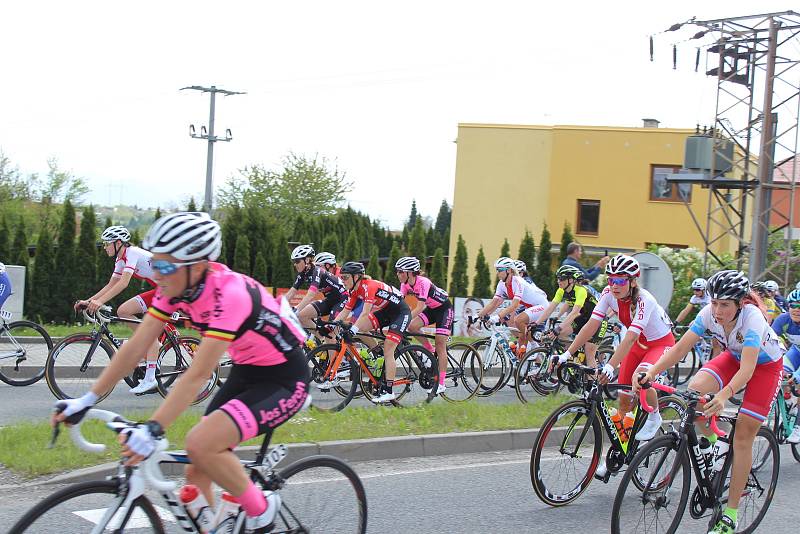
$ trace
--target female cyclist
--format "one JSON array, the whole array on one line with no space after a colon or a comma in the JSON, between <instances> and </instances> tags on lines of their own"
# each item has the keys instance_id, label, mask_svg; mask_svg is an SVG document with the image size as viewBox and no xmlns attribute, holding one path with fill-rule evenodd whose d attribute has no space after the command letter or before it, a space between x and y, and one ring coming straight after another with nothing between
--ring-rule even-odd
<instances>
[{"instance_id":1,"label":"female cyclist","mask_svg":"<svg viewBox=\"0 0 800 534\"><path fill-rule=\"evenodd\" d=\"M130 244L131 234L124 226L110 226L103 231L101 238L105 252L115 258L115 268L108 283L93 296L85 300L80 300L75 303L76 310L85 308L92 313L125 290L133 277L143 281L154 288L126 300L116 311L121 318L134 319L146 313L156 292L155 288L154 273L151 263L152 253ZM146 350L146 367L144 379L136 386L130 389L130 393L143 394L152 390L156 387L155 373L156 375L159 346L157 338ZM128 327L135 332L139 325L135 323L127 323Z\"/></svg>"},{"instance_id":2,"label":"female cyclist","mask_svg":"<svg viewBox=\"0 0 800 534\"><path fill-rule=\"evenodd\" d=\"M773 330L787 341L789 348L783 359L783 369L790 381L796 384L800 384L800 290L794 289L785 299L789 311L780 315L772 324ZM791 443L800 443L800 424L796 424L792 433L787 441ZM800 402L800 399L795 399L795 403Z\"/></svg>"},{"instance_id":3,"label":"female cyclist","mask_svg":"<svg viewBox=\"0 0 800 534\"><path fill-rule=\"evenodd\" d=\"M616 367L620 365L618 383L631 385L634 374L649 369L675 341L671 329L671 324L666 313L649 292L639 286L640 267L638 261L630 256L621 254L612 258L605 267L608 283L592 313L591 319L579 332L565 353L557 358L561 364L594 336L610 309L627 328L625 336L615 350L611 358L602 369L600 380L605 383L613 378ZM635 437L640 441L647 441L654 437L662 422L661 414L655 409ZM633 398L620 390L619 401L621 414L631 411ZM648 391L648 402L652 406L657 406L656 390ZM598 475L603 476L604 464L598 468Z\"/></svg>"},{"instance_id":4,"label":"female cyclist","mask_svg":"<svg viewBox=\"0 0 800 534\"><path fill-rule=\"evenodd\" d=\"M502 257L495 261L495 268L499 279L494 297L479 313L479 318L489 315L494 311L506 300L511 299L509 305L500 310L496 314L502 322L513 318L513 324L519 330L518 337L517 355L521 358L527 352L527 326L529 322L539 319L548 303L546 294L534 284L526 282L517 274L515 260L507 257Z\"/></svg>"},{"instance_id":5,"label":"female cyclist","mask_svg":"<svg viewBox=\"0 0 800 534\"><path fill-rule=\"evenodd\" d=\"M296 308L296 312L303 326L310 329L315 327L314 319L324 316L337 315L342 308L349 295L341 280L338 276L318 267L312 260L316 252L311 245L300 245L294 249L291 255L291 259L298 274L293 285L284 297L289 301L303 284L309 284L309 289ZM322 300L316 300L318 293L324 295Z\"/></svg>"},{"instance_id":6,"label":"female cyclist","mask_svg":"<svg viewBox=\"0 0 800 534\"><path fill-rule=\"evenodd\" d=\"M763 305L766 312L767 320L771 323L783 312L772 297L766 282L757 282L752 284L751 288L759 297Z\"/></svg>"},{"instance_id":7,"label":"female cyclist","mask_svg":"<svg viewBox=\"0 0 800 534\"><path fill-rule=\"evenodd\" d=\"M693 293L685 308L681 310L675 321L676 324L681 324L684 319L696 308L701 309L711 302L706 290L707 282L704 278L695 278L690 285Z\"/></svg>"},{"instance_id":8,"label":"female cyclist","mask_svg":"<svg viewBox=\"0 0 800 534\"><path fill-rule=\"evenodd\" d=\"M380 330L384 327L389 327L383 347L385 367L385 379L381 385L380 394L371 400L376 403L390 402L396 398L392 390L396 372L395 351L409 325L411 318L411 312L399 289L385 283L372 279L366 275L364 265L357 262L347 262L341 267L340 275L350 295L342 310L336 318L337 321L347 321L358 300L364 302L362 312L350 329L351 334L356 334L360 331Z\"/></svg>"},{"instance_id":9,"label":"female cyclist","mask_svg":"<svg viewBox=\"0 0 800 534\"><path fill-rule=\"evenodd\" d=\"M734 269L716 272L708 281L708 290L712 301L696 317L689 331L646 372L641 382L651 380L661 372L674 366L708 330L721 348L721 352L704 365L692 379L688 387L701 394L714 393L714 399L704 405L704 415L709 416L722 412L726 402L734 393L747 386L738 415L733 446L733 460L727 506L722 517L709 534L731 534L735 532L738 505L752 466L752 447L756 433L766 419L779 390L782 368L782 350L777 335L770 326L759 298L750 288L749 279ZM717 437L711 433L707 438L714 443ZM698 425L704 433L709 432L703 425Z\"/></svg>"},{"instance_id":10,"label":"female cyclist","mask_svg":"<svg viewBox=\"0 0 800 534\"><path fill-rule=\"evenodd\" d=\"M230 376L206 409L206 416L187 434L185 448L192 461L186 478L200 487L209 502L213 502L212 481L236 497L246 515L246 532L268 532L280 506L279 496L271 492L265 494L249 479L232 449L240 443L277 427L302 408L307 398L308 366L301 345L305 335L286 300L277 301L257 282L214 261L222 250L220 226L205 213L176 213L161 218L151 227L144 242L153 255L157 291L147 315L131 339L123 345L88 393L81 398L57 402L53 421L78 422L99 397L130 372L162 330L164 323L175 310L187 314L203 336L192 363L148 422L122 431L119 437L128 465L136 464L153 453L156 441L190 404L227 351L234 363Z\"/></svg>"},{"instance_id":11,"label":"female cyclist","mask_svg":"<svg viewBox=\"0 0 800 534\"><path fill-rule=\"evenodd\" d=\"M404 296L412 293L417 299L417 304L411 312L411 322L408 329L410 333L420 333L422 327L436 323L435 349L439 362L439 377L437 394L443 393L446 388L445 382L447 367L447 342L453 331L454 310L446 292L435 285L426 277L421 275L421 268L420 261L414 257L400 257L395 265L396 273L401 283L400 291ZM433 347L427 339L423 338L423 345L429 350L433 352Z\"/></svg>"}]
</instances>

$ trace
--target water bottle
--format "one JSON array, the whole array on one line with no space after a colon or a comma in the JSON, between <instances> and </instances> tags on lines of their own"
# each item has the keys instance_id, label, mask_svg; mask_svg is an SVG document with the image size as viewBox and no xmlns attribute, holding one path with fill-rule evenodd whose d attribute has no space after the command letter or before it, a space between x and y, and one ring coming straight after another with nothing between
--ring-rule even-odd
<instances>
[{"instance_id":1,"label":"water bottle","mask_svg":"<svg viewBox=\"0 0 800 534\"><path fill-rule=\"evenodd\" d=\"M623 423L623 417L616 408L612 408L609 410L609 414L614 425L619 435L620 441L624 442L627 441L627 435L624 428Z\"/></svg>"},{"instance_id":2,"label":"water bottle","mask_svg":"<svg viewBox=\"0 0 800 534\"><path fill-rule=\"evenodd\" d=\"M625 414L623 421L623 426L626 436L630 436L631 432L635 419L635 415L632 411Z\"/></svg>"},{"instance_id":3,"label":"water bottle","mask_svg":"<svg viewBox=\"0 0 800 534\"><path fill-rule=\"evenodd\" d=\"M379 378L383 375L384 365L384 356L379 356L375 361L373 369L373 373L375 377Z\"/></svg>"},{"instance_id":4,"label":"water bottle","mask_svg":"<svg viewBox=\"0 0 800 534\"><path fill-rule=\"evenodd\" d=\"M718 472L722 470L726 457L730 447L728 436L723 437L719 437L713 447L714 458L713 471Z\"/></svg>"},{"instance_id":5,"label":"water bottle","mask_svg":"<svg viewBox=\"0 0 800 534\"><path fill-rule=\"evenodd\" d=\"M699 452L705 463L705 470L712 468L713 461L714 455L714 448L709 440L703 435L699 440Z\"/></svg>"},{"instance_id":6,"label":"water bottle","mask_svg":"<svg viewBox=\"0 0 800 534\"><path fill-rule=\"evenodd\" d=\"M194 519L200 530L204 534L210 532L214 525L214 514L207 501L196 486L192 484L187 484L182 487L179 493L179 497L190 516Z\"/></svg>"},{"instance_id":7,"label":"water bottle","mask_svg":"<svg viewBox=\"0 0 800 534\"><path fill-rule=\"evenodd\" d=\"M240 510L239 504L233 496L227 492L223 492L221 498L221 502L214 521L214 534L232 534L236 525L236 520Z\"/></svg>"}]
</instances>

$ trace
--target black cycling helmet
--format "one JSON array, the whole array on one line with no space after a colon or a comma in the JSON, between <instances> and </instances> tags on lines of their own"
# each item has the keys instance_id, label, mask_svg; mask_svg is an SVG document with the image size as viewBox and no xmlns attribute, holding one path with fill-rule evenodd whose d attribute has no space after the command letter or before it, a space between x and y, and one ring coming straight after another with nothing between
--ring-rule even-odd
<instances>
[{"instance_id":1,"label":"black cycling helmet","mask_svg":"<svg viewBox=\"0 0 800 534\"><path fill-rule=\"evenodd\" d=\"M583 271L582 271L576 267L569 265L563 265L559 267L555 274L556 278L565 278L569 277L575 280L579 280L584 277Z\"/></svg>"},{"instance_id":2,"label":"black cycling helmet","mask_svg":"<svg viewBox=\"0 0 800 534\"><path fill-rule=\"evenodd\" d=\"M341 267L340 274L347 274L352 275L365 274L365 268L363 263L357 262L347 262Z\"/></svg>"},{"instance_id":3,"label":"black cycling helmet","mask_svg":"<svg viewBox=\"0 0 800 534\"><path fill-rule=\"evenodd\" d=\"M707 289L711 298L725 300L739 300L748 294L750 290L750 284L748 279L742 272L734 270L723 270L714 274L708 280Z\"/></svg>"}]
</instances>

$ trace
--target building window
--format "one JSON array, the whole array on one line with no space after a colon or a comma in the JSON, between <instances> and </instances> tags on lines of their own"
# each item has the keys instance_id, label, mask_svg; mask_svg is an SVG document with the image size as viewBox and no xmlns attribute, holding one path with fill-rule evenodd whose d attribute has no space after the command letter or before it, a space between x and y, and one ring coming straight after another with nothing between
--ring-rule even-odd
<instances>
[{"instance_id":1,"label":"building window","mask_svg":"<svg viewBox=\"0 0 800 534\"><path fill-rule=\"evenodd\" d=\"M578 207L577 234L592 235L598 235L599 223L600 200L578 200Z\"/></svg>"},{"instance_id":2,"label":"building window","mask_svg":"<svg viewBox=\"0 0 800 534\"><path fill-rule=\"evenodd\" d=\"M671 165L650 165L650 200L658 201L677 202L691 202L691 184L676 184L667 182L667 177L678 172L682 167Z\"/></svg>"}]
</instances>

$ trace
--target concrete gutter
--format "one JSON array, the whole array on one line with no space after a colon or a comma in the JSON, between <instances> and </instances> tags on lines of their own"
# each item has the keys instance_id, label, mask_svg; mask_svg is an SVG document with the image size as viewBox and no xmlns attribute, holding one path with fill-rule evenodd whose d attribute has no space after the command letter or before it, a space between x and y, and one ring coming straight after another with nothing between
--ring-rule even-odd
<instances>
[{"instance_id":1,"label":"concrete gutter","mask_svg":"<svg viewBox=\"0 0 800 534\"><path fill-rule=\"evenodd\" d=\"M321 454L334 456L350 462L385 460L415 457L427 457L511 450L530 450L539 429L520 429L516 430L402 436L353 440L331 441L316 443L296 443L287 445L289 455L280 463L282 467L304 457ZM93 480L99 480L116 473L118 462L113 462L76 470L68 473L38 479L27 483L4 486L0 486L0 489L6 489L45 484L65 484ZM247 446L236 449L235 453L242 459L253 459L260 448L259 446ZM161 471L167 476L183 474L183 464L164 464ZM562 428L556 428L553 433L563 432Z\"/></svg>"}]
</instances>

